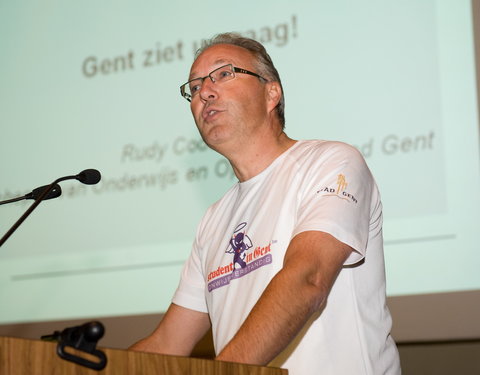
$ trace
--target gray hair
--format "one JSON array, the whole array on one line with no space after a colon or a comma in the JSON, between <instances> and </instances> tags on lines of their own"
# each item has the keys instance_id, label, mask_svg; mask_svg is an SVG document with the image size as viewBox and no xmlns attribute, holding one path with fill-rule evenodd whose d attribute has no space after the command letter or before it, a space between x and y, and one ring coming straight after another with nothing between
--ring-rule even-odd
<instances>
[{"instance_id":1,"label":"gray hair","mask_svg":"<svg viewBox=\"0 0 480 375\"><path fill-rule=\"evenodd\" d=\"M256 61L255 64L258 74L265 78L269 81L278 82L281 88L282 94L279 102L276 107L277 115L283 130L285 126L285 117L284 112L285 102L282 84L279 74L274 65L271 58L262 44L253 39L244 37L237 33L223 33L215 36L211 39L205 42L195 53L195 61L200 54L210 47L219 44L230 44L244 48L251 52Z\"/></svg>"}]
</instances>

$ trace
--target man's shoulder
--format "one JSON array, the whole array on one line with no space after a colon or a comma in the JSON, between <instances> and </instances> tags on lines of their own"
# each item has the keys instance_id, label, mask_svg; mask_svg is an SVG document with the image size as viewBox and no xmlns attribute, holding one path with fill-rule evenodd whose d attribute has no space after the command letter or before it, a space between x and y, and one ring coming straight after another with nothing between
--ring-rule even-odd
<instances>
[{"instance_id":1,"label":"man's shoulder","mask_svg":"<svg viewBox=\"0 0 480 375\"><path fill-rule=\"evenodd\" d=\"M327 158L358 159L362 160L364 158L359 151L353 146L344 142L328 140L300 140L291 155L299 159L306 158Z\"/></svg>"}]
</instances>

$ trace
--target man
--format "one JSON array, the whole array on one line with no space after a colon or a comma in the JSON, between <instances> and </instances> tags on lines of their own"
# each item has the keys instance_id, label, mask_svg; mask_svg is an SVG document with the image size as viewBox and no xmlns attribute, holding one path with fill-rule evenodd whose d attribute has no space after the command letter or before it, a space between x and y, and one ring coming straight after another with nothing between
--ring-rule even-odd
<instances>
[{"instance_id":1,"label":"man","mask_svg":"<svg viewBox=\"0 0 480 375\"><path fill-rule=\"evenodd\" d=\"M171 305L154 333L133 346L136 350L188 356L197 342L211 326L218 360L284 367L292 374L400 374L398 353L390 335L391 319L385 303L385 284L383 252L381 203L376 185L362 157L354 148L339 142L291 140L284 132L284 98L279 76L263 46L254 41L235 34L220 34L200 51L191 68L189 81L181 87L181 93L188 100L198 129L205 143L229 160L239 182L208 210L199 226L191 255L185 265L180 283Z\"/></svg>"}]
</instances>

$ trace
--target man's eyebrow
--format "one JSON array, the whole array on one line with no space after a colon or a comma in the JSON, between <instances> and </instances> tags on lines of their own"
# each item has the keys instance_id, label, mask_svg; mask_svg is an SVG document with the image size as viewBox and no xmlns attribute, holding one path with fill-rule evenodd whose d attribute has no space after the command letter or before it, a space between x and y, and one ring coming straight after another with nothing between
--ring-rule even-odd
<instances>
[{"instance_id":1,"label":"man's eyebrow","mask_svg":"<svg viewBox=\"0 0 480 375\"><path fill-rule=\"evenodd\" d=\"M222 66L220 64L226 65L227 64L232 63L227 60L223 59L218 59L213 62L213 65L219 65L218 67ZM191 72L188 79L190 80L198 78L202 78L194 71L192 72Z\"/></svg>"}]
</instances>

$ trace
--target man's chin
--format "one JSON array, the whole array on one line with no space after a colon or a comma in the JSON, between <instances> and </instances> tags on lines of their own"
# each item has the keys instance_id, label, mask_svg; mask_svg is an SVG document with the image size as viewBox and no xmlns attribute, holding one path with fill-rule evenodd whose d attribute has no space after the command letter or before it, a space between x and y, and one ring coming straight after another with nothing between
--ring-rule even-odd
<instances>
[{"instance_id":1,"label":"man's chin","mask_svg":"<svg viewBox=\"0 0 480 375\"><path fill-rule=\"evenodd\" d=\"M218 143L223 141L223 139L228 138L228 129L224 126L220 124L217 124L213 122L204 122L199 130L201 136L204 141L207 145Z\"/></svg>"},{"instance_id":2,"label":"man's chin","mask_svg":"<svg viewBox=\"0 0 480 375\"><path fill-rule=\"evenodd\" d=\"M210 148L217 152L222 153L222 150L224 146L228 144L231 139L227 134L223 133L219 134L215 134L209 134L206 136L202 136L202 138L209 148Z\"/></svg>"}]
</instances>

